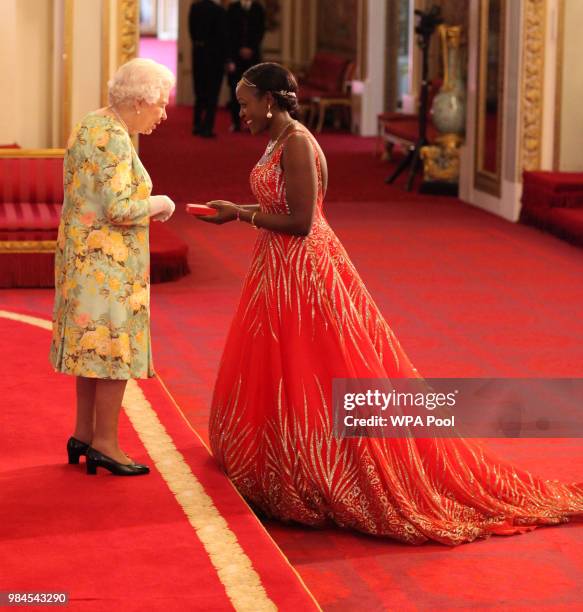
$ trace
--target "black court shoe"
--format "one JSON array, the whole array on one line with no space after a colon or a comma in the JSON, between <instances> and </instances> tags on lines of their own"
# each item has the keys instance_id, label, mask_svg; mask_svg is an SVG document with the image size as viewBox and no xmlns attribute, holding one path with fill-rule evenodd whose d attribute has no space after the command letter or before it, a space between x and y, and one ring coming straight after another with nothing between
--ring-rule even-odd
<instances>
[{"instance_id":1,"label":"black court shoe","mask_svg":"<svg viewBox=\"0 0 583 612\"><path fill-rule=\"evenodd\" d=\"M69 464L79 464L79 460L81 455L86 455L89 447L89 444L83 442L73 437L70 437L67 443L67 447L68 461Z\"/></svg>"},{"instance_id":2,"label":"black court shoe","mask_svg":"<svg viewBox=\"0 0 583 612\"><path fill-rule=\"evenodd\" d=\"M112 474L120 476L134 476L148 474L150 471L148 466L136 463L126 464L120 463L94 449L89 447L87 451L87 456L86 460L87 466L87 474L92 475L97 474L97 467L101 467L109 470Z\"/></svg>"}]
</instances>

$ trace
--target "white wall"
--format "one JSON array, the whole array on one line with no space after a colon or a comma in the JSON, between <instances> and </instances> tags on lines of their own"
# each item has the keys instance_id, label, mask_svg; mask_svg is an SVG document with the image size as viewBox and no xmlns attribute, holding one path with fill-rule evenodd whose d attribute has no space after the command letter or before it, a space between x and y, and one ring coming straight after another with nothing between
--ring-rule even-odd
<instances>
[{"instance_id":1,"label":"white wall","mask_svg":"<svg viewBox=\"0 0 583 612\"><path fill-rule=\"evenodd\" d=\"M361 135L368 136L377 135L377 115L384 110L385 81L386 69L385 44L386 32L386 2L376 1L368 1L367 22L367 39L366 43L367 63L367 73L366 78L362 83L356 84L355 91L362 91L360 104L361 108L361 115L359 123Z\"/></svg>"},{"instance_id":2,"label":"white wall","mask_svg":"<svg viewBox=\"0 0 583 612\"><path fill-rule=\"evenodd\" d=\"M541 169L550 170L553 166L556 114L559 110L555 108L556 98L555 94L558 81L557 69L558 37L559 0L547 0L547 6L545 37L544 78L543 90L542 123L541 154Z\"/></svg>"},{"instance_id":3,"label":"white wall","mask_svg":"<svg viewBox=\"0 0 583 612\"><path fill-rule=\"evenodd\" d=\"M52 49L53 41L52 24L53 0L1 0L0 5L0 88L2 92L0 105L0 143L16 142L21 146L27 148L51 147L52 127Z\"/></svg>"},{"instance_id":4,"label":"white wall","mask_svg":"<svg viewBox=\"0 0 583 612\"><path fill-rule=\"evenodd\" d=\"M63 108L63 64L62 60L64 0L0 0L0 119L0 145L15 142L25 148L49 148L61 146L61 120ZM102 0L75 0L73 8L73 51L71 117L73 124L90 111L100 107L102 25Z\"/></svg>"},{"instance_id":5,"label":"white wall","mask_svg":"<svg viewBox=\"0 0 583 612\"><path fill-rule=\"evenodd\" d=\"M17 0L16 8L19 55L15 56L21 58L20 69L21 73L20 84L21 97L19 109L23 120L20 127L21 143L22 147L50 146L51 135L52 97L52 54L53 36L52 25L53 21L52 0Z\"/></svg>"},{"instance_id":6,"label":"white wall","mask_svg":"<svg viewBox=\"0 0 583 612\"><path fill-rule=\"evenodd\" d=\"M178 36L178 15L179 11L178 6L178 0L159 0L158 4L157 21L157 35L159 39L166 40L176 40Z\"/></svg>"},{"instance_id":7,"label":"white wall","mask_svg":"<svg viewBox=\"0 0 583 612\"><path fill-rule=\"evenodd\" d=\"M76 0L74 4L73 23L73 57L71 113L72 125L78 122L87 113L100 107L101 81L101 54L102 36L101 32L102 12L102 0Z\"/></svg>"},{"instance_id":8,"label":"white wall","mask_svg":"<svg viewBox=\"0 0 583 612\"><path fill-rule=\"evenodd\" d=\"M53 35L52 58L52 95L51 132L50 147L61 147L64 145L63 138L63 102L64 72L63 53L64 55L65 0L53 0Z\"/></svg>"},{"instance_id":9,"label":"white wall","mask_svg":"<svg viewBox=\"0 0 583 612\"><path fill-rule=\"evenodd\" d=\"M561 108L560 159L559 170L564 171L583 171L583 153L582 149L583 137L583 69L581 61L583 47L581 41L583 29L583 0L565 0L564 39L562 77Z\"/></svg>"}]
</instances>

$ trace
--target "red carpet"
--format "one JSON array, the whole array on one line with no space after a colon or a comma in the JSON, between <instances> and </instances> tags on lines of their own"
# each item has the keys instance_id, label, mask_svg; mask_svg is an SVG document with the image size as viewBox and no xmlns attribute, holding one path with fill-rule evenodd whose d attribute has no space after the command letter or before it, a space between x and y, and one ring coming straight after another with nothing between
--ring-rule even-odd
<instances>
[{"instance_id":1,"label":"red carpet","mask_svg":"<svg viewBox=\"0 0 583 612\"><path fill-rule=\"evenodd\" d=\"M150 227L150 281L154 283L174 281L189 273L188 258L188 245L181 240L175 233L168 229L166 223L153 222Z\"/></svg>"},{"instance_id":2,"label":"red carpet","mask_svg":"<svg viewBox=\"0 0 583 612\"><path fill-rule=\"evenodd\" d=\"M400 185L386 186L383 181L391 168L373 157L374 140L324 132L319 139L328 157L331 179L325 210L370 290L419 370L426 376L582 376L583 355L583 251L532 228L512 224L453 199L406 194ZM580 609L583 602L578 586L583 580L583 530L580 525L543 529L518 537L493 539L452 550L434 546L412 548L337 530L319 532L268 523L270 531L325 610L392 609ZM179 212L168 226L188 243L191 275L178 281L152 287L154 360L158 371L197 430L204 434L214 377L228 325L237 300L255 235L249 227L240 223L212 228ZM204 201L215 196L251 202L247 175L266 143L247 134L228 134L226 115L220 117L217 142L190 137L190 109L170 109L169 120L154 135L142 139L140 153L158 191L182 201ZM579 481L583 472L583 454L581 440L496 441L494 450L544 476ZM53 293L44 290L0 291L0 307L49 317Z\"/></svg>"},{"instance_id":3,"label":"red carpet","mask_svg":"<svg viewBox=\"0 0 583 612\"><path fill-rule=\"evenodd\" d=\"M0 508L1 568L0 591L67 591L71 609L96 610L212 610L251 609L249 602L254 600L261 609L270 604L282 609L317 609L290 566L211 459L208 452L186 424L157 379L140 382L140 386L185 462L181 471L172 476L171 457L160 436L149 447L150 457L126 417L121 428L124 449L138 461L154 462L157 453L163 452L162 474L156 470L147 478L116 478L103 471L95 477L86 476L83 459L80 466L65 465L64 445L73 422L73 379L53 374L46 360L49 332L34 326L0 317L0 346L4 355L10 351L11 361L3 367L0 381L3 392L3 426L0 436L0 480L2 484L2 504ZM176 497L181 500L190 493L196 526L191 525L169 487L176 493L186 470L202 487L202 493L194 487ZM9 338L19 338L18 346L9 346Z\"/></svg>"},{"instance_id":4,"label":"red carpet","mask_svg":"<svg viewBox=\"0 0 583 612\"><path fill-rule=\"evenodd\" d=\"M177 40L162 40L155 37L147 36L140 37L139 52L139 57L152 59L164 65L170 69L175 76L177 69Z\"/></svg>"}]
</instances>

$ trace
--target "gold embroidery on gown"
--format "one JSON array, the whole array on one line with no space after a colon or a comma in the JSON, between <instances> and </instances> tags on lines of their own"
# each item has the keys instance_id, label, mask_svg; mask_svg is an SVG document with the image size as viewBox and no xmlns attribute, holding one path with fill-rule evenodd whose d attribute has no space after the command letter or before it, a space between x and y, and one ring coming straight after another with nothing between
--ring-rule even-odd
<instances>
[{"instance_id":1,"label":"gold embroidery on gown","mask_svg":"<svg viewBox=\"0 0 583 612\"><path fill-rule=\"evenodd\" d=\"M563 523L575 516L583 516L583 486L539 479L493 456L474 441L459 439L381 439L359 438L335 439L332 430L331 396L333 378L387 378L419 376L372 299L341 244L324 217L321 173L317 154L319 184L318 197L311 234L303 238L260 229L240 301L226 343L217 378L210 417L210 440L214 455L241 493L266 515L319 527L331 523L417 545L428 540L454 545L490 535L518 533L538 525ZM285 177L280 165L281 147L270 157L264 156L251 172L251 185L263 212L289 214L285 193Z\"/></svg>"}]
</instances>

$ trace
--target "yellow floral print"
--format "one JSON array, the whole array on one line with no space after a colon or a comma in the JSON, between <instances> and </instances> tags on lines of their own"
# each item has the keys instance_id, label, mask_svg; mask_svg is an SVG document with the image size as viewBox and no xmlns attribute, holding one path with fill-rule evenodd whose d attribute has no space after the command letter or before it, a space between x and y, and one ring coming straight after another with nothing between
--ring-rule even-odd
<instances>
[{"instance_id":1,"label":"yellow floral print","mask_svg":"<svg viewBox=\"0 0 583 612\"><path fill-rule=\"evenodd\" d=\"M57 371L79 376L114 379L143 378L153 375L149 327L149 199L151 191L151 181L135 152L128 135L114 119L93 113L84 118L74 129L68 141L64 164L65 196L58 236L55 264L55 299L50 360Z\"/></svg>"}]
</instances>

